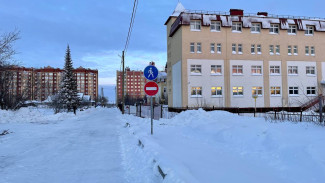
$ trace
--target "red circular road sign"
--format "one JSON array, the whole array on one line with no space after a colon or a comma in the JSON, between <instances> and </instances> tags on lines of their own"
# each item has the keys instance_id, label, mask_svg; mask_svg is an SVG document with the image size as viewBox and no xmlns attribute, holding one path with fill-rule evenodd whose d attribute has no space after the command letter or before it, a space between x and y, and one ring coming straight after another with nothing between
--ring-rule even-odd
<instances>
[{"instance_id":1,"label":"red circular road sign","mask_svg":"<svg viewBox=\"0 0 325 183\"><path fill-rule=\"evenodd\" d=\"M158 92L159 88L156 82L150 81L146 83L144 87L144 90L147 95L152 96L156 95Z\"/></svg>"}]
</instances>

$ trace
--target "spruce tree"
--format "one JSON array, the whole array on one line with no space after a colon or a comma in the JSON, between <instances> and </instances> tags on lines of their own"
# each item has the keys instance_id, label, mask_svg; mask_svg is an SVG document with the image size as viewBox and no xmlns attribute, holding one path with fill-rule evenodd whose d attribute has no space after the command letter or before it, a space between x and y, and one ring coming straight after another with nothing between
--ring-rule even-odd
<instances>
[{"instance_id":1,"label":"spruce tree","mask_svg":"<svg viewBox=\"0 0 325 183\"><path fill-rule=\"evenodd\" d=\"M63 75L61 82L59 94L59 103L65 110L66 108L68 112L71 111L79 106L79 100L77 90L77 84L73 71L72 59L71 58L69 44L67 47L65 58L65 63Z\"/></svg>"}]
</instances>

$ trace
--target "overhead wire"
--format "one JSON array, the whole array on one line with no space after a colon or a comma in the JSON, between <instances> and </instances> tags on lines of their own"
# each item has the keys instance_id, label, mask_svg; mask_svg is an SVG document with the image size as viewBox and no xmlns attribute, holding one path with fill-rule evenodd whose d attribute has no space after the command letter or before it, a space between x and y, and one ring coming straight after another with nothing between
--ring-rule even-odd
<instances>
[{"instance_id":1,"label":"overhead wire","mask_svg":"<svg viewBox=\"0 0 325 183\"><path fill-rule=\"evenodd\" d=\"M132 12L131 19L130 23L127 37L124 49L125 54L126 53L128 48L132 32L135 18L138 4L138 0L134 0L133 8Z\"/></svg>"}]
</instances>

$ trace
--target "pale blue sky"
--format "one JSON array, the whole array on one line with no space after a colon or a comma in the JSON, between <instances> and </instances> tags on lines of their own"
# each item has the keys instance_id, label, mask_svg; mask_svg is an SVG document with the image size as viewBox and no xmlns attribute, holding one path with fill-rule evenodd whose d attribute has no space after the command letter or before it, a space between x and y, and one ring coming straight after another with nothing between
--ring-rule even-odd
<instances>
[{"instance_id":1,"label":"pale blue sky","mask_svg":"<svg viewBox=\"0 0 325 183\"><path fill-rule=\"evenodd\" d=\"M124 47L130 19L133 4L133 0L48 0L0 0L0 33L11 31L16 28L21 31L21 38L16 44L16 48L19 53L16 57L23 66L32 67L43 67L49 65L55 67L63 67L65 50L68 43L70 44L71 52L75 67L83 66L99 70L99 84L115 84L115 80L116 70L120 69L120 56ZM161 1L147 0L139 0L138 9L128 51L126 55L126 65L135 70L142 70L147 65L149 61L156 61L158 68L162 69L166 62L166 29L164 24L167 19L172 13L177 4L178 0L165 0ZM243 9L247 13L255 13L259 11L266 11L272 14L287 15L295 15L319 17L325 17L323 7L325 3L320 0L298 1L268 0L256 0L252 1L242 0L235 1L229 0L225 1L209 0L182 0L181 2L186 9L196 10L227 11L231 8L238 8Z\"/></svg>"}]
</instances>

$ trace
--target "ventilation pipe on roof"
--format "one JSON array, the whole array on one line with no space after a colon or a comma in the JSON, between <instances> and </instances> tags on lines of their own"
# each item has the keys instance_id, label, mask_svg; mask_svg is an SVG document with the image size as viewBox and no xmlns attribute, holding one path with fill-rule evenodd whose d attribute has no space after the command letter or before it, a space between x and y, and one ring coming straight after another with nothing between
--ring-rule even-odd
<instances>
[{"instance_id":1,"label":"ventilation pipe on roof","mask_svg":"<svg viewBox=\"0 0 325 183\"><path fill-rule=\"evenodd\" d=\"M239 9L230 9L230 15L237 16L243 16L243 10Z\"/></svg>"}]
</instances>

